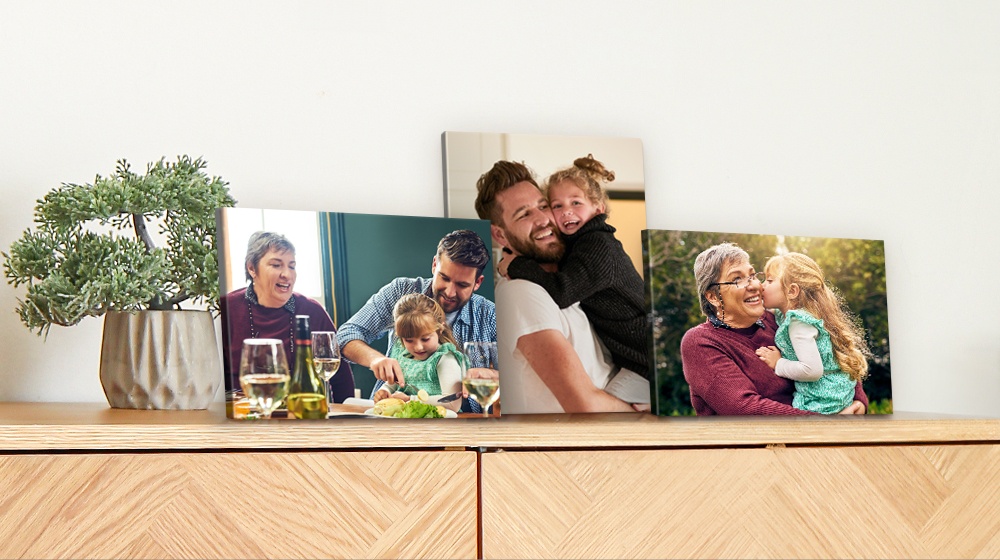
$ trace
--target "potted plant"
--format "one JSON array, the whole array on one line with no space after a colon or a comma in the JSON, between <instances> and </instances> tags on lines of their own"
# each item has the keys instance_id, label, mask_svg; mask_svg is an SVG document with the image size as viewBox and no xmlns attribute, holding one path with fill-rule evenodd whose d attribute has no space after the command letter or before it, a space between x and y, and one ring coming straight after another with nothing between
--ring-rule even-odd
<instances>
[{"instance_id":1,"label":"potted plant","mask_svg":"<svg viewBox=\"0 0 1000 560\"><path fill-rule=\"evenodd\" d=\"M115 408L206 409L223 379L211 311L218 305L219 289L215 234L215 208L236 204L220 177L208 177L204 160L181 156L174 163L163 160L148 164L145 174L134 173L126 160L119 161L113 174L107 177L97 176L91 184L63 184L38 201L35 211L35 230L26 230L4 255L4 276L13 287L27 286L27 295L18 301L18 313L24 325L42 336L54 325L72 326L86 317L105 316L100 375L110 405ZM189 301L202 306L201 310L181 310L180 303Z\"/></svg>"}]
</instances>

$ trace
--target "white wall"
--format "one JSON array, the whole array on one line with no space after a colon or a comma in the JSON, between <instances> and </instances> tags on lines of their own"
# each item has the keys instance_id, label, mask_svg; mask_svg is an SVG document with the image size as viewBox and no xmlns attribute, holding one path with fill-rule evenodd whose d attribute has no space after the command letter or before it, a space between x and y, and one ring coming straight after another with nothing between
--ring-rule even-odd
<instances>
[{"instance_id":1,"label":"white wall","mask_svg":"<svg viewBox=\"0 0 1000 560\"><path fill-rule=\"evenodd\" d=\"M226 178L241 206L437 216L443 214L440 133L447 130L634 137L643 141L650 228L877 238L886 240L895 409L1000 416L1000 284L1000 219L1000 2L696 2L528 1L456 2L14 2L0 4L0 246L5 249L29 226L34 202L61 181L86 182L124 156L137 165L182 152L206 157L210 172ZM20 292L3 283L0 294L0 401L104 401L97 376L101 321L93 319L71 329L54 328L46 343L26 330L11 311Z\"/></svg>"}]
</instances>

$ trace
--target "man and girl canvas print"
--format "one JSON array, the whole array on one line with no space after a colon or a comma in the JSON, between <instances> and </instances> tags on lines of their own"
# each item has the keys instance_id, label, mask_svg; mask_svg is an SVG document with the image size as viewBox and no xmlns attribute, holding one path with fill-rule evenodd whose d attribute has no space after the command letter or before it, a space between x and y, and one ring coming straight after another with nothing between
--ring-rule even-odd
<instances>
[{"instance_id":1,"label":"man and girl canvas print","mask_svg":"<svg viewBox=\"0 0 1000 560\"><path fill-rule=\"evenodd\" d=\"M634 139L563 137L447 132L444 138L448 214L489 219L496 263L499 344L506 413L627 412L649 411L651 369L647 345L648 325L643 294L639 234L645 225L641 143ZM599 154L612 155L613 166Z\"/></svg>"}]
</instances>

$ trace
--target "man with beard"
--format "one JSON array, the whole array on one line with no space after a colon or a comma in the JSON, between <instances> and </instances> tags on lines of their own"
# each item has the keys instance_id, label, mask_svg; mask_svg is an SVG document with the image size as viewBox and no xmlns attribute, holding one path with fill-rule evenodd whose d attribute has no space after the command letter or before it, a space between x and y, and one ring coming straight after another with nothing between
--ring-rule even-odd
<instances>
[{"instance_id":1,"label":"man with beard","mask_svg":"<svg viewBox=\"0 0 1000 560\"><path fill-rule=\"evenodd\" d=\"M432 262L432 278L396 278L373 295L358 312L340 327L336 336L343 355L346 359L371 369L377 379L372 395L385 382L405 385L405 379L398 361L369 346L373 342L388 333L388 349L393 345L393 308L404 295L415 293L425 294L435 300L445 312L447 321L460 346L469 341L496 342L496 320L494 303L476 293L483 280L483 271L489 260L489 249L478 235L470 230L458 230L448 234L441 239ZM471 363L476 368L487 368L487 363ZM483 377L496 377L494 372L482 372ZM471 411L478 411L474 401L470 401Z\"/></svg>"},{"instance_id":2,"label":"man with beard","mask_svg":"<svg viewBox=\"0 0 1000 560\"><path fill-rule=\"evenodd\" d=\"M504 411L512 413L588 412L635 411L632 406L603 390L615 373L614 365L606 354L589 321L578 303L561 309L541 286L525 280L501 280L496 286L496 297L501 316L499 320L499 361L501 365ZM533 259L548 271L556 270L564 250L546 200L528 168L520 162L499 161L477 181L476 209L480 219L490 219L492 239L508 253Z\"/></svg>"}]
</instances>

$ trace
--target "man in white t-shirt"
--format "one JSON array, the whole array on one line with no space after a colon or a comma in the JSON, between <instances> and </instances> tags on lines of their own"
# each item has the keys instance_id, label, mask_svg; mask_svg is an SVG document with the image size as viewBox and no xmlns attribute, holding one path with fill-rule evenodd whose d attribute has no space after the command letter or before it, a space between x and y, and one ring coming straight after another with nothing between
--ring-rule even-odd
<instances>
[{"instance_id":1,"label":"man in white t-shirt","mask_svg":"<svg viewBox=\"0 0 1000 560\"><path fill-rule=\"evenodd\" d=\"M501 280L496 286L497 320L503 413L593 412L634 411L632 406L603 390L614 372L614 366L578 303L561 310L544 289L526 280ZM481 219L490 219L492 239L512 254L530 257L549 270L555 270L564 250L546 200L527 167L517 162L499 161L477 181L476 209Z\"/></svg>"}]
</instances>

